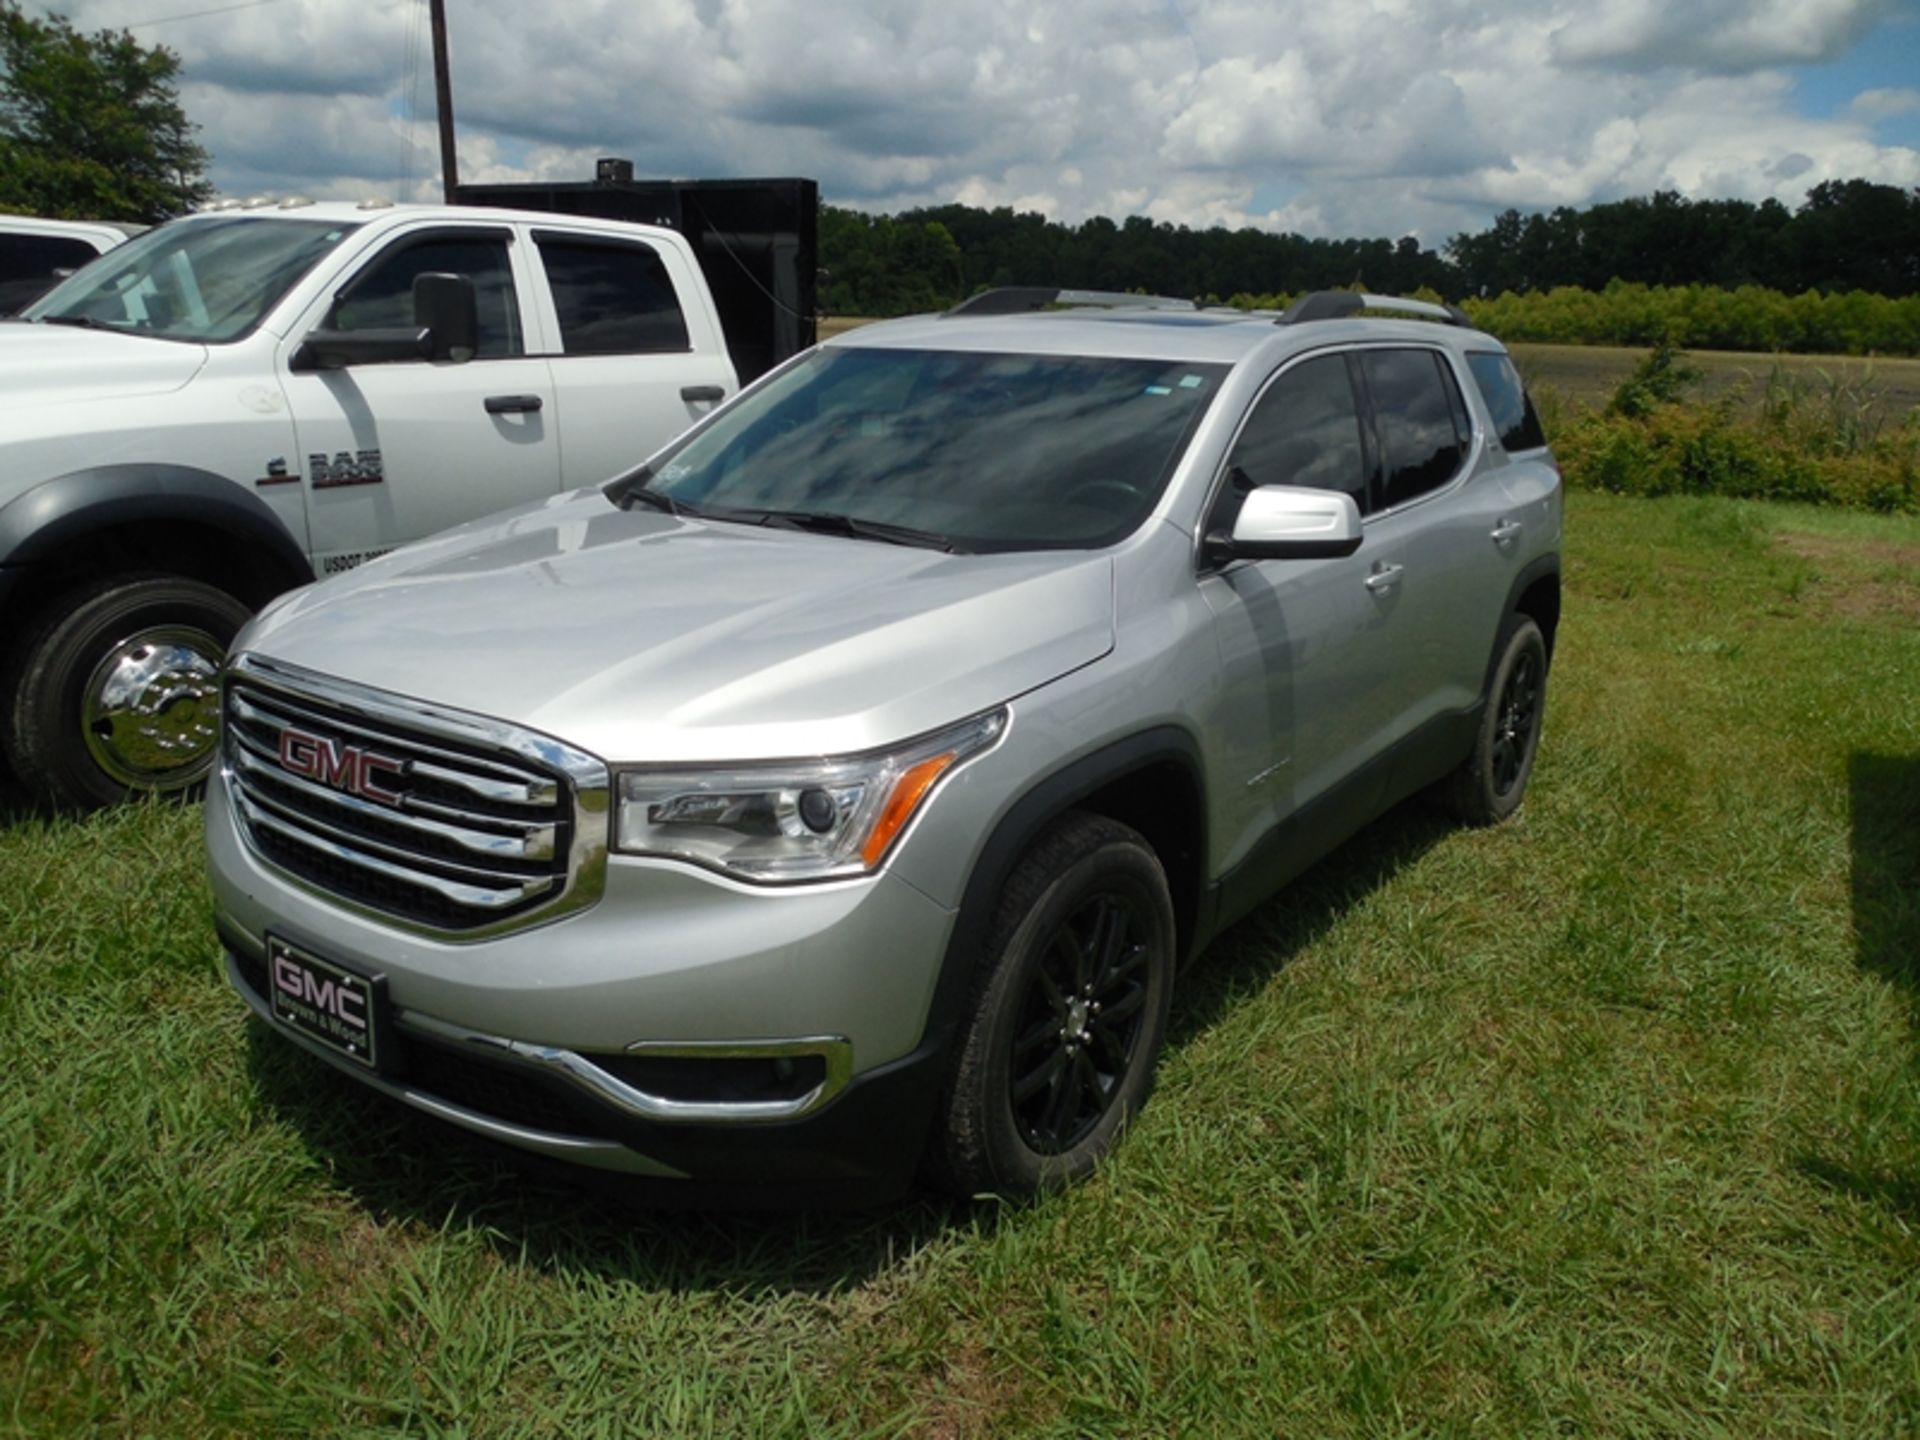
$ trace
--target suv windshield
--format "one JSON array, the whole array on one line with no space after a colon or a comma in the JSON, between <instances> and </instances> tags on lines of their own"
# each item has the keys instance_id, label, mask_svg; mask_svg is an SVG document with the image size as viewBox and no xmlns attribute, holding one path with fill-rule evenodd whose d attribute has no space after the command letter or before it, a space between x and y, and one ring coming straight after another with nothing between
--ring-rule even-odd
<instances>
[{"instance_id":1,"label":"suv windshield","mask_svg":"<svg viewBox=\"0 0 1920 1440\"><path fill-rule=\"evenodd\" d=\"M107 253L22 312L24 319L105 328L181 341L225 343L251 332L280 298L357 225L347 222L246 215L199 219L158 227Z\"/></svg>"},{"instance_id":2,"label":"suv windshield","mask_svg":"<svg viewBox=\"0 0 1920 1440\"><path fill-rule=\"evenodd\" d=\"M648 487L684 507L719 512L720 518L833 516L859 525L909 528L972 550L1100 547L1125 537L1147 516L1228 367L1212 364L1071 356L850 348L819 350L742 400L666 457Z\"/></svg>"}]
</instances>

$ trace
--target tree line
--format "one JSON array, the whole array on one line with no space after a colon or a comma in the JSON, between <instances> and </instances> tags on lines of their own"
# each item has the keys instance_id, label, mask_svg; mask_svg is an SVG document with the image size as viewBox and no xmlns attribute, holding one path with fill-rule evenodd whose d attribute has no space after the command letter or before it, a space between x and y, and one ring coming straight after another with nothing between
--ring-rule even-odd
<instances>
[{"instance_id":1,"label":"tree line","mask_svg":"<svg viewBox=\"0 0 1920 1440\"><path fill-rule=\"evenodd\" d=\"M1786 294L1863 292L1892 297L1920 294L1920 191L1855 179L1817 184L1796 210L1775 201L1692 200L1672 192L1528 215L1509 209L1482 231L1455 235L1438 251L1412 238L1326 239L1245 228L1194 229L1133 215L1120 222L1097 216L1073 226L1034 213L951 204L880 216L824 205L819 222L823 304L834 313L888 315L938 308L985 287L1015 284L1057 284L1075 288L1130 290L1219 301L1357 286L1383 293L1433 292L1454 301L1568 287L1599 291L1614 281L1657 287L1760 287Z\"/></svg>"}]
</instances>

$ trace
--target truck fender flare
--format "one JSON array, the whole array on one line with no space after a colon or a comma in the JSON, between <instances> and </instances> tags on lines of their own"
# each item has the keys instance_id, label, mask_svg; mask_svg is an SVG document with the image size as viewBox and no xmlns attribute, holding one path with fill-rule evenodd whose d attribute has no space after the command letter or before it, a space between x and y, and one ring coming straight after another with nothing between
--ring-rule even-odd
<instances>
[{"instance_id":1,"label":"truck fender flare","mask_svg":"<svg viewBox=\"0 0 1920 1440\"><path fill-rule=\"evenodd\" d=\"M0 506L0 566L25 566L92 532L132 524L180 521L220 531L245 547L250 567L283 578L285 589L313 580L312 567L301 545L263 500L225 477L199 469L162 463L130 463L89 468L49 479Z\"/></svg>"},{"instance_id":2,"label":"truck fender flare","mask_svg":"<svg viewBox=\"0 0 1920 1440\"><path fill-rule=\"evenodd\" d=\"M1001 890L1016 865L1052 821L1116 779L1169 760L1187 772L1199 801L1200 865L1205 872L1206 792L1200 746L1191 734L1177 725L1163 725L1129 736L1064 765L1031 784L1001 816L980 849L970 871L934 989L923 1044L936 1039L943 1049L957 1024L980 961ZM1203 941L1206 918L1196 915L1197 941ZM1199 880L1203 897L1207 887L1204 872Z\"/></svg>"}]
</instances>

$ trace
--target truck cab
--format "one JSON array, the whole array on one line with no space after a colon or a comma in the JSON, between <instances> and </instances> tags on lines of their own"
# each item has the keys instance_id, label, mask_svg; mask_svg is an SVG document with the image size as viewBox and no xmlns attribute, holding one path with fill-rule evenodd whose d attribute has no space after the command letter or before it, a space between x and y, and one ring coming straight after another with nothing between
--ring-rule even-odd
<instances>
[{"instance_id":1,"label":"truck cab","mask_svg":"<svg viewBox=\"0 0 1920 1440\"><path fill-rule=\"evenodd\" d=\"M712 296L687 240L669 228L527 210L292 201L224 206L146 231L0 325L0 742L15 773L42 801L78 809L198 785L212 760L218 670L232 635L251 612L276 594L455 524L601 480L632 466L739 388Z\"/></svg>"}]
</instances>

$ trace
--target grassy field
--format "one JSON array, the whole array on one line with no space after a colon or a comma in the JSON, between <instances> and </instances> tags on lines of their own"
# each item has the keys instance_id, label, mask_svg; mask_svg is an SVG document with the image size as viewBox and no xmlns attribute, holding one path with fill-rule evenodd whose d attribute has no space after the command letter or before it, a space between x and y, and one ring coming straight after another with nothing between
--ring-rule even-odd
<instances>
[{"instance_id":1,"label":"grassy field","mask_svg":"<svg viewBox=\"0 0 1920 1440\"><path fill-rule=\"evenodd\" d=\"M1580 494L1570 498L1568 598L1543 756L1527 808L1507 827L1463 834L1410 807L1385 819L1213 946L1179 992L1159 1093L1129 1140L1092 1184L1025 1209L909 1203L858 1216L662 1215L524 1173L451 1133L379 1102L247 1025L216 968L193 813L144 809L75 824L18 817L0 833L0 1014L11 1064L0 1092L0 1433L203 1435L1002 1435L1888 1435L1920 1428L1920 519Z\"/></svg>"},{"instance_id":2,"label":"grassy field","mask_svg":"<svg viewBox=\"0 0 1920 1440\"><path fill-rule=\"evenodd\" d=\"M1920 359L1790 355L1692 350L1688 360L1705 374L1696 394L1711 401L1742 387L1750 398L1760 396L1776 367L1785 378L1818 392L1838 387L1855 400L1866 402L1892 423L1920 406ZM1515 343L1509 347L1531 386L1552 390L1564 403L1601 406L1648 352L1643 348Z\"/></svg>"}]
</instances>

